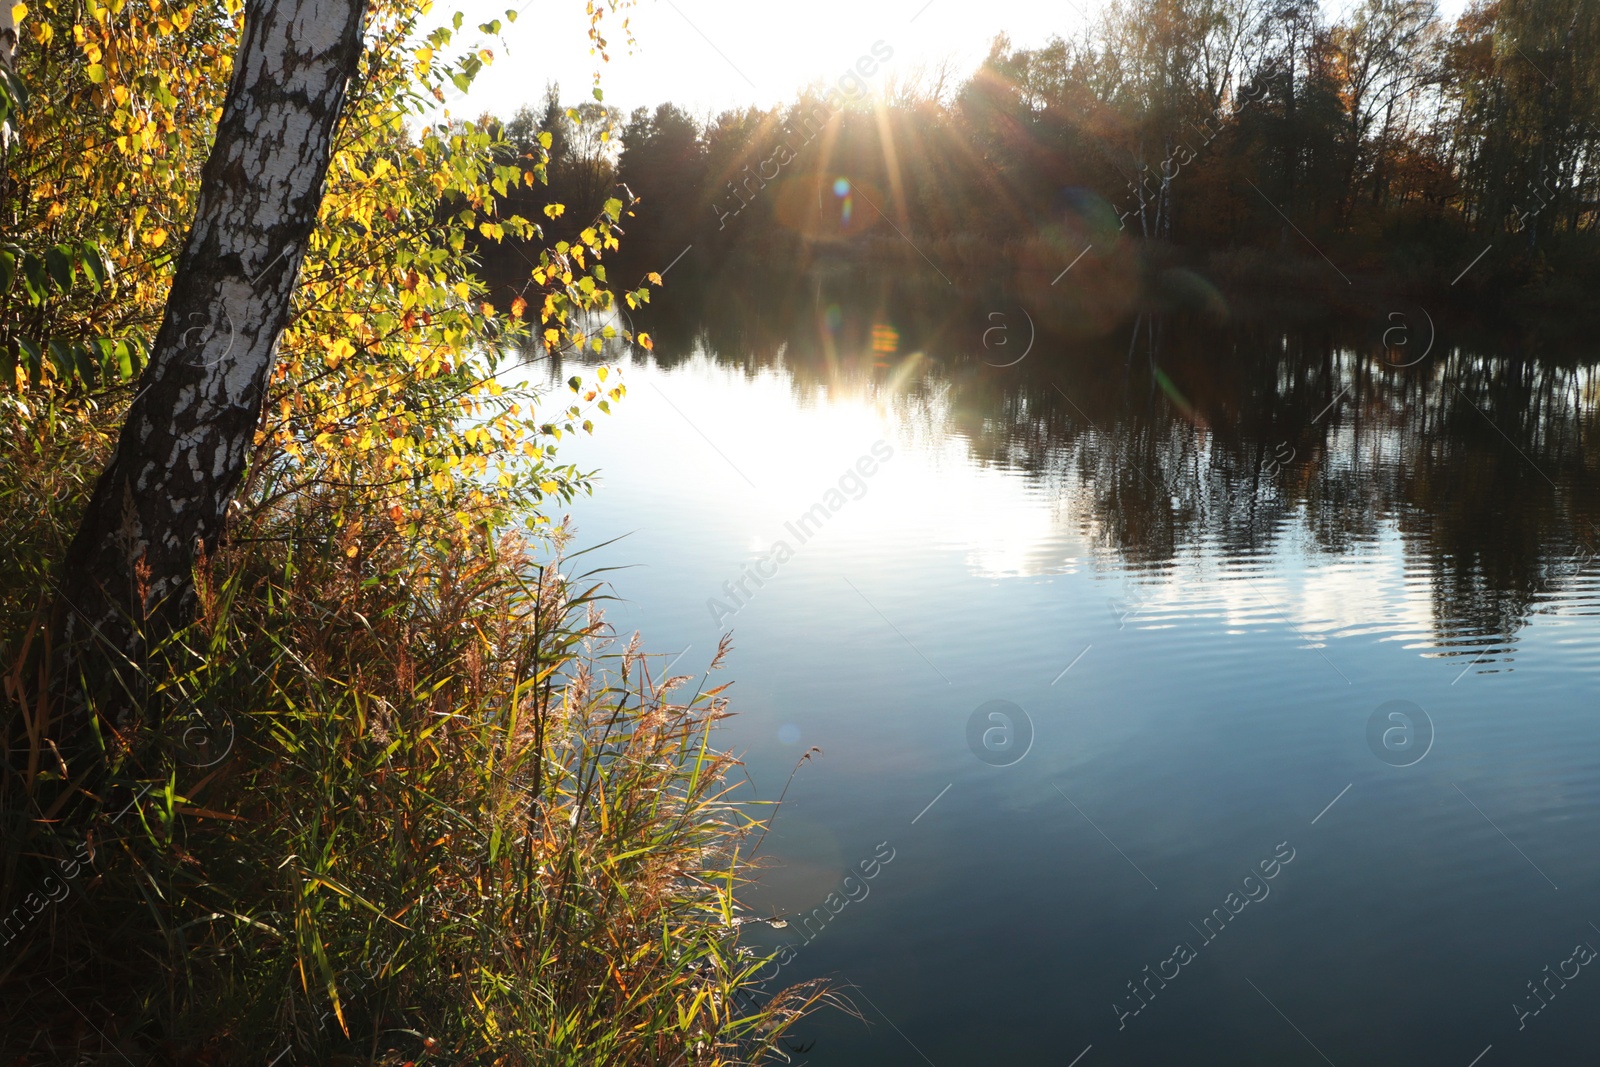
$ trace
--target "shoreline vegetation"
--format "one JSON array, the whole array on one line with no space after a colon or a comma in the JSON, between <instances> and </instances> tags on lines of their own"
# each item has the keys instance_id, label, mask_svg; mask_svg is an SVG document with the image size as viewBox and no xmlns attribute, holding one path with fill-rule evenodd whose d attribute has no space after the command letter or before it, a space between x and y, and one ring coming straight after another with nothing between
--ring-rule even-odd
<instances>
[{"instance_id":1,"label":"shoreline vegetation","mask_svg":"<svg viewBox=\"0 0 1600 1067\"><path fill-rule=\"evenodd\" d=\"M1172 305L1269 295L1337 303L1402 295L1517 321L1554 314L1593 317L1600 259L1600 14L1576 0L1477 0L1452 22L1425 0L1363 0L1330 23L1313 0L1120 0L1076 36L1025 49L1000 36L976 71L908 69L866 58L873 73L807 91L790 104L697 116L670 102L624 114L590 103L568 111L551 85L542 110L524 108L502 126L510 144L552 139L551 196L586 205L617 183L638 199L620 262L627 277L672 266L675 284L720 284L752 266L884 271L948 288L1022 289L1103 324ZM1177 268L1192 274L1176 298L1157 276ZM490 278L516 261L505 248L485 259ZM789 147L793 129L808 132L798 150Z\"/></svg>"},{"instance_id":2,"label":"shoreline vegetation","mask_svg":"<svg viewBox=\"0 0 1600 1067\"><path fill-rule=\"evenodd\" d=\"M233 549L208 562L200 621L174 640L191 670L161 685L159 697L179 710L166 729L131 728L101 790L64 825L11 833L18 891L6 916L7 1054L56 1063L87 1047L70 1005L92 1009L105 1051L143 1062L231 1062L265 1047L293 1062L401 1061L591 1064L764 1062L798 1020L831 996L817 981L763 993L755 987L771 960L740 945L738 888L751 872L750 842L764 824L729 791L733 757L712 747L714 725L728 713L724 687L658 674L659 660L608 631L599 581L549 562L517 535L417 547L390 523L343 535L329 527L333 500L300 500L261 519L264 547ZM12 752L43 770L27 787L49 796L49 750ZM13 708L24 736L39 719Z\"/></svg>"},{"instance_id":3,"label":"shoreline vegetation","mask_svg":"<svg viewBox=\"0 0 1600 1067\"><path fill-rule=\"evenodd\" d=\"M558 510L591 485L557 450L626 398L614 369L599 365L546 390L500 383L531 342L562 355L650 338L586 325L651 296L607 282L628 204L607 194L580 212L501 210L509 194L546 187L549 140L510 148L495 129L436 111L492 60L500 19L471 29L418 3L166 5L38 2L4 7L0 59L0 493L9 517L0 557L0 1056L8 1064L346 1063L708 1067L784 1060L790 1029L817 1007L849 1004L819 981L759 988L771 958L740 942L741 896L774 806L747 798L713 732L729 710L725 684L660 675L659 661L606 627L604 576L575 570ZM294 180L320 190L264 236L292 235L276 256L217 255L208 203L272 193L273 169L212 166L212 143L252 133L250 92L277 93L284 20L305 19L334 86L284 108L313 108L329 134L325 158ZM189 425L154 478L189 475L183 497L116 474L123 455L176 424ZM517 300L497 311L481 268L481 248L514 240L522 262ZM151 398L229 395L234 445ZM127 505L117 529L86 537L84 517L98 497ZM164 507L189 520L218 501L213 527L140 526ZM117 578L85 584L68 547L83 548ZM591 40L603 54L602 20L625 13L625 0L590 5ZM228 311L241 292L276 326ZM579 233L557 237L553 223L581 217Z\"/></svg>"}]
</instances>

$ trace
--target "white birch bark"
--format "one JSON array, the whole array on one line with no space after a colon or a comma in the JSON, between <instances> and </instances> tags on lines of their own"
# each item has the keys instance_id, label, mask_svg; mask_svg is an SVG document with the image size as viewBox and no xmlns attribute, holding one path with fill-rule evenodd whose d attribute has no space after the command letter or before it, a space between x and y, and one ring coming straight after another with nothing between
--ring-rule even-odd
<instances>
[{"instance_id":1,"label":"white birch bark","mask_svg":"<svg viewBox=\"0 0 1600 1067\"><path fill-rule=\"evenodd\" d=\"M319 213L335 124L361 54L365 0L251 1L213 149L204 169L196 214L178 265L165 314L112 460L100 478L61 572L62 626L69 645L90 636L137 660L145 638L185 623L192 610L192 570L197 548L215 549L231 495L241 478L310 232Z\"/></svg>"},{"instance_id":2,"label":"white birch bark","mask_svg":"<svg viewBox=\"0 0 1600 1067\"><path fill-rule=\"evenodd\" d=\"M8 72L14 73L15 54L18 41L18 32L10 0L0 0L0 66ZM8 120L0 123L0 155L4 154L9 148L14 135L14 125Z\"/></svg>"}]
</instances>

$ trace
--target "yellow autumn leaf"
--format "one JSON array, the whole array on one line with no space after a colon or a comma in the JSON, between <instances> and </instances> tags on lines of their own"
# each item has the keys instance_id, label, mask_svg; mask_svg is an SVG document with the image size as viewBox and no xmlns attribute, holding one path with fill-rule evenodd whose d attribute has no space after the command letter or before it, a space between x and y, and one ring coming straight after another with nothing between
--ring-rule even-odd
<instances>
[{"instance_id":1,"label":"yellow autumn leaf","mask_svg":"<svg viewBox=\"0 0 1600 1067\"><path fill-rule=\"evenodd\" d=\"M355 348L348 339L342 337L325 343L325 358L327 366L335 369L341 362L354 354Z\"/></svg>"},{"instance_id":2,"label":"yellow autumn leaf","mask_svg":"<svg viewBox=\"0 0 1600 1067\"><path fill-rule=\"evenodd\" d=\"M549 493L554 493L558 491L559 487L558 482L547 480L540 483L539 487L542 492Z\"/></svg>"}]
</instances>

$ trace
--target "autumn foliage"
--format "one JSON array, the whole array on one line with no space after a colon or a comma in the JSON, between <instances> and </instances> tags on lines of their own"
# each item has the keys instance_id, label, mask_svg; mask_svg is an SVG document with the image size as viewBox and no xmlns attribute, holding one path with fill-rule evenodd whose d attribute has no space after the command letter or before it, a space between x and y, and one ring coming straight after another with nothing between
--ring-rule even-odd
<instances>
[{"instance_id":1,"label":"autumn foliage","mask_svg":"<svg viewBox=\"0 0 1600 1067\"><path fill-rule=\"evenodd\" d=\"M497 127L453 114L516 11L464 33L462 15L433 19L426 4L378 2L369 13L366 51L338 131L326 193L224 542L195 569L199 618L126 671L135 710L102 729L93 767L67 763L51 740L64 715L45 618L60 577L53 571L134 392L173 277L241 28L241 3L42 2L11 7L21 34L0 102L7 133L0 187L0 495L13 519L0 554L0 662L5 663L0 856L0 1057L9 1062L74 1062L86 1055L139 1063L218 1062L294 1049L294 1062L727 1063L762 1060L819 994L808 988L757 1005L744 987L761 962L738 947L734 895L752 817L724 791L729 762L707 740L725 705L715 688L678 700L636 647L614 648L595 608L602 591L556 564L562 536L550 510L589 486L556 448L626 396L617 371L600 365L558 397L528 387L527 359L649 339L617 329L616 302L637 307L649 291L617 292L605 268L630 203L615 195L569 240L546 239L541 222L505 212L514 190L543 184L548 142L508 154ZM513 240L529 261L514 302L497 312L476 272L480 248ZM618 4L590 4L594 48L604 51L601 22Z\"/></svg>"}]
</instances>

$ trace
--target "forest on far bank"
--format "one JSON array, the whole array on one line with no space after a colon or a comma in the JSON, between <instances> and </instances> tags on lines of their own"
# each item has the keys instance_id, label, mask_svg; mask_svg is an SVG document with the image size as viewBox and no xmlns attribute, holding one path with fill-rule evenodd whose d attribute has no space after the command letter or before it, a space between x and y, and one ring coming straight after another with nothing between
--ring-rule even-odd
<instances>
[{"instance_id":1,"label":"forest on far bank","mask_svg":"<svg viewBox=\"0 0 1600 1067\"><path fill-rule=\"evenodd\" d=\"M1583 310L1600 276L1600 6L1580 0L1479 0L1452 23L1428 0L1362 0L1330 23L1315 0L1117 0L1081 34L1022 49L999 37L975 72L897 68L891 42L876 42L854 72L776 109L748 108L700 118L670 102L624 115L595 101L565 108L556 89L500 126L510 152L530 151L542 134L550 138L550 186L521 193L568 205L568 219L587 219L616 188L636 197L620 268L641 273L675 265L678 285L757 263L782 270L841 263L892 266L936 284L1051 285L1084 301L1129 301L1159 268L1184 267L1221 291L1312 294L1337 299L1363 292L1447 293L1464 304L1532 313ZM485 249L490 276L515 269L515 249ZM514 204L527 217L541 205Z\"/></svg>"}]
</instances>

